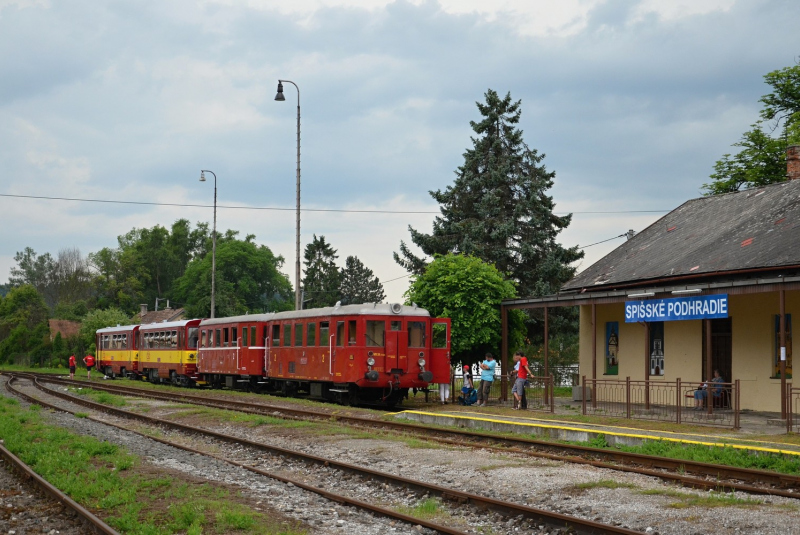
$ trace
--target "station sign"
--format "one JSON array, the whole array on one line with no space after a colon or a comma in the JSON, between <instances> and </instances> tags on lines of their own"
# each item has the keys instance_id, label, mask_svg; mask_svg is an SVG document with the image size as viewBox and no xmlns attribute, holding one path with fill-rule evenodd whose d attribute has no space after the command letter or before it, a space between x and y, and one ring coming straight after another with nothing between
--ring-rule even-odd
<instances>
[{"instance_id":1,"label":"station sign","mask_svg":"<svg viewBox=\"0 0 800 535\"><path fill-rule=\"evenodd\" d=\"M625 301L625 323L644 322L671 321L728 318L728 294L714 294L713 295L693 296L641 301Z\"/></svg>"}]
</instances>

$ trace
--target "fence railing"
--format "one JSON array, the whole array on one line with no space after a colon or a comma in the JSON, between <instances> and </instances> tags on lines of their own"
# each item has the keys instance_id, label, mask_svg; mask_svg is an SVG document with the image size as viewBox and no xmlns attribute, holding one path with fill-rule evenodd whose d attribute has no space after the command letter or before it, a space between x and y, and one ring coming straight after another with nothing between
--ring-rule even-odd
<instances>
[{"instance_id":1,"label":"fence railing","mask_svg":"<svg viewBox=\"0 0 800 535\"><path fill-rule=\"evenodd\" d=\"M687 382L677 379L673 382L647 380L643 381L632 381L629 377L624 380L588 379L584 376L582 380L583 397L582 408L584 415L606 416L623 418L653 420L737 428L741 427L739 401L740 386L738 380L731 383L711 383L710 387L703 389L704 382Z\"/></svg>"},{"instance_id":2,"label":"fence railing","mask_svg":"<svg viewBox=\"0 0 800 535\"><path fill-rule=\"evenodd\" d=\"M800 432L800 388L794 388L790 381L786 386L786 398L787 408L786 415L787 433Z\"/></svg>"},{"instance_id":3,"label":"fence railing","mask_svg":"<svg viewBox=\"0 0 800 535\"><path fill-rule=\"evenodd\" d=\"M532 376L528 378L525 389L528 410L554 412L555 405L554 398L553 377ZM490 389L488 402L502 402L501 376L495 376ZM461 390L464 384L463 377L458 376L454 378L451 388L451 396L454 401L461 394ZM479 390L481 381L477 376L474 381L474 388ZM508 386L510 396L511 386Z\"/></svg>"}]
</instances>

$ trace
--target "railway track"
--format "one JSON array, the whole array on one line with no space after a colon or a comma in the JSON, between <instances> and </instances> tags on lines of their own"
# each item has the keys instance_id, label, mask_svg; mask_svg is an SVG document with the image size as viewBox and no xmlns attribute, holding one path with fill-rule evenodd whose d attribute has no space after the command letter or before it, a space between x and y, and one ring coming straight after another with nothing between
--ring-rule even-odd
<instances>
[{"instance_id":1,"label":"railway track","mask_svg":"<svg viewBox=\"0 0 800 535\"><path fill-rule=\"evenodd\" d=\"M4 445L0 444L0 458L24 480L30 484L36 487L74 513L83 520L86 526L94 533L105 535L119 535L119 533L92 513L73 500L36 473L26 464L19 458L7 449Z\"/></svg>"},{"instance_id":2,"label":"railway track","mask_svg":"<svg viewBox=\"0 0 800 535\"><path fill-rule=\"evenodd\" d=\"M190 394L156 391L116 385L99 385L92 383L91 388L108 392L173 402L178 400L204 406L256 414L275 416L277 412L294 419L325 421L335 420L339 424L416 435L450 445L469 446L510 451L540 458L590 465L599 468L603 468L655 477L691 488L729 492L738 491L759 495L781 496L796 499L800 498L800 477L780 473L653 456L584 446L559 444L522 437L505 437L467 430L433 428L418 424L385 421L313 410L198 396ZM42 381L71 386L87 386L86 382L72 381L44 376L36 376Z\"/></svg>"},{"instance_id":3,"label":"railway track","mask_svg":"<svg viewBox=\"0 0 800 535\"><path fill-rule=\"evenodd\" d=\"M482 511L498 513L509 519L524 518L554 530L558 529L577 534L634 534L639 532L619 526L606 524L491 498L403 477L335 460L256 442L197 427L177 423L111 407L47 388L40 384L37 378L33 378L33 384L44 393L82 406L128 419L134 419L156 426L194 435L201 435L215 440L248 447L271 455L290 459L359 477L365 481L376 482L415 492L421 496L435 496L441 498L442 502L456 508L470 506ZM290 478L265 470L200 451L160 438L144 435L148 438L191 452L213 457L265 476L297 486L318 494L336 502L351 505L378 514L447 534L460 534L464 531L406 515L350 497L323 489L295 478ZM56 410L70 412L65 409L21 392L13 387L18 374L10 374L10 378L5 387L14 394L34 403ZM120 426L116 426L127 431L132 430Z\"/></svg>"}]
</instances>

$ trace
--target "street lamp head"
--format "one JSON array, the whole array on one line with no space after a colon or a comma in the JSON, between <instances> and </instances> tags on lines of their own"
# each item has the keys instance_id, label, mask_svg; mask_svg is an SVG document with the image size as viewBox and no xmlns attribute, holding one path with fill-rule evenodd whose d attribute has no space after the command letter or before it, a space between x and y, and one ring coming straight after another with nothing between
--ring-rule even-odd
<instances>
[{"instance_id":1,"label":"street lamp head","mask_svg":"<svg viewBox=\"0 0 800 535\"><path fill-rule=\"evenodd\" d=\"M281 82L279 80L278 86L277 93L274 100L279 101L285 101L285 97L283 93L283 86Z\"/></svg>"},{"instance_id":2,"label":"street lamp head","mask_svg":"<svg viewBox=\"0 0 800 535\"><path fill-rule=\"evenodd\" d=\"M199 181L204 182L206 181L205 174L204 176L204 171L201 171L201 175Z\"/></svg>"}]
</instances>

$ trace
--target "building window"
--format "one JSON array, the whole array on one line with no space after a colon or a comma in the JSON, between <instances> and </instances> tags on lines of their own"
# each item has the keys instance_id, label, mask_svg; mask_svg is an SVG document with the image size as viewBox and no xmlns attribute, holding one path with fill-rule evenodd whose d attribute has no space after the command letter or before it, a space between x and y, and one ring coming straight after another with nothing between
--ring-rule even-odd
<instances>
[{"instance_id":1,"label":"building window","mask_svg":"<svg viewBox=\"0 0 800 535\"><path fill-rule=\"evenodd\" d=\"M785 314L785 360L786 374L787 378L792 378L792 331L791 314ZM780 315L775 315L774 360L774 378L780 378L781 360L780 318Z\"/></svg>"},{"instance_id":2,"label":"building window","mask_svg":"<svg viewBox=\"0 0 800 535\"><path fill-rule=\"evenodd\" d=\"M650 376L664 376L664 357L665 353L664 348L664 322L649 322L650 336Z\"/></svg>"},{"instance_id":3,"label":"building window","mask_svg":"<svg viewBox=\"0 0 800 535\"><path fill-rule=\"evenodd\" d=\"M619 327L619 322L606 322L605 355L605 375L618 375Z\"/></svg>"}]
</instances>

